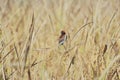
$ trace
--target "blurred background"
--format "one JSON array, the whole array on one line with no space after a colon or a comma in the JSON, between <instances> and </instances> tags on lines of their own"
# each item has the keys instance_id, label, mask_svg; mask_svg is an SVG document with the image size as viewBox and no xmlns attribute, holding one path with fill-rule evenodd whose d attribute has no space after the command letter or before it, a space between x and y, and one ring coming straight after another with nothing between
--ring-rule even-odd
<instances>
[{"instance_id":1,"label":"blurred background","mask_svg":"<svg viewBox=\"0 0 120 80\"><path fill-rule=\"evenodd\" d=\"M119 80L120 78L120 50L120 0L0 0L0 80L58 80ZM60 35L61 30L64 30L67 34L67 40L63 46L58 46L58 39Z\"/></svg>"}]
</instances>

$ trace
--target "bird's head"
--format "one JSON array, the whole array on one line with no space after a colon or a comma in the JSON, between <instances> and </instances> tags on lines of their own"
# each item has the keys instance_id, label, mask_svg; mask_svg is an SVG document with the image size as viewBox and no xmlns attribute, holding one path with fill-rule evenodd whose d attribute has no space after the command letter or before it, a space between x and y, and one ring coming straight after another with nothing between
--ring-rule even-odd
<instances>
[{"instance_id":1,"label":"bird's head","mask_svg":"<svg viewBox=\"0 0 120 80\"><path fill-rule=\"evenodd\" d=\"M65 35L66 34L65 31L62 30L61 33L61 35Z\"/></svg>"}]
</instances>

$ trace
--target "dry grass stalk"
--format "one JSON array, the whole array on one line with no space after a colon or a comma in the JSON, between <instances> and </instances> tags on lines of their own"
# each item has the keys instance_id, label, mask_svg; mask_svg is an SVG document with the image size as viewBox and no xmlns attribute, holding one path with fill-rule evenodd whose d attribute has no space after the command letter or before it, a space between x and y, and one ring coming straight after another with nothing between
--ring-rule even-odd
<instances>
[{"instance_id":1,"label":"dry grass stalk","mask_svg":"<svg viewBox=\"0 0 120 80\"><path fill-rule=\"evenodd\" d=\"M3 80L7 80L5 69L4 63L3 62L2 69Z\"/></svg>"},{"instance_id":2,"label":"dry grass stalk","mask_svg":"<svg viewBox=\"0 0 120 80\"><path fill-rule=\"evenodd\" d=\"M32 80L31 77L31 72L29 68L28 71L28 79L31 80Z\"/></svg>"},{"instance_id":3,"label":"dry grass stalk","mask_svg":"<svg viewBox=\"0 0 120 80\"><path fill-rule=\"evenodd\" d=\"M85 24L81 27L79 29L74 35L72 39L71 38L71 43L77 35L81 30L83 28L90 24L94 23L93 22L89 22Z\"/></svg>"},{"instance_id":4,"label":"dry grass stalk","mask_svg":"<svg viewBox=\"0 0 120 80\"><path fill-rule=\"evenodd\" d=\"M0 61L0 63L11 53L14 49L14 48L10 50Z\"/></svg>"},{"instance_id":5,"label":"dry grass stalk","mask_svg":"<svg viewBox=\"0 0 120 80\"><path fill-rule=\"evenodd\" d=\"M29 37L27 42L25 46L26 46L25 50L22 52L24 52L23 65L22 72L22 76L24 76L24 72L27 60L28 55L31 47L31 43L33 35L34 27L34 13L32 16L32 22L30 26L29 33Z\"/></svg>"}]
</instances>

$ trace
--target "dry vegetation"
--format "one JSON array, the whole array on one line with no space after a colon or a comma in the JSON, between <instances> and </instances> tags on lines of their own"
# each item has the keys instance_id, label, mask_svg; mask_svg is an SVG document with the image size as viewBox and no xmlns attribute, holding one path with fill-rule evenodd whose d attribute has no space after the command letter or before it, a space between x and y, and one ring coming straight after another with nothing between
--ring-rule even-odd
<instances>
[{"instance_id":1,"label":"dry vegetation","mask_svg":"<svg viewBox=\"0 0 120 80\"><path fill-rule=\"evenodd\" d=\"M120 80L120 22L120 0L0 0L0 80ZM67 34L68 38L64 46L58 46L58 40L61 30L65 30Z\"/></svg>"}]
</instances>

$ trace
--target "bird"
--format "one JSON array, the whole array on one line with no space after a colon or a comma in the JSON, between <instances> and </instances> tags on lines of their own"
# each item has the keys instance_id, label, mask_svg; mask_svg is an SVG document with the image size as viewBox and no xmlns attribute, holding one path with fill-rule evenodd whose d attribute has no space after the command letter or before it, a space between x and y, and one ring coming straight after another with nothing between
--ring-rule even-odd
<instances>
[{"instance_id":1,"label":"bird","mask_svg":"<svg viewBox=\"0 0 120 80\"><path fill-rule=\"evenodd\" d=\"M63 30L62 29L61 34L58 40L59 40L59 45L63 45L67 39L67 36L65 31Z\"/></svg>"}]
</instances>

